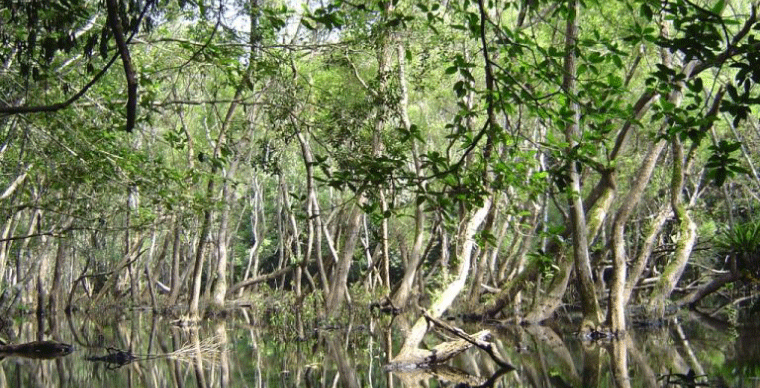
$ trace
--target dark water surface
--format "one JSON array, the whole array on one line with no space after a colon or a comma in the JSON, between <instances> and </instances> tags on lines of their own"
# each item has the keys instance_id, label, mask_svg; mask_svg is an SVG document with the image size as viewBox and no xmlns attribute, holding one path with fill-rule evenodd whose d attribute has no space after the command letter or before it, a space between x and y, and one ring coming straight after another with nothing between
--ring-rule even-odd
<instances>
[{"instance_id":1,"label":"dark water surface","mask_svg":"<svg viewBox=\"0 0 760 388\"><path fill-rule=\"evenodd\" d=\"M555 326L490 326L494 342L501 353L516 369L502 372L483 351L471 349L445 366L424 372L402 373L384 371L390 342L396 352L402 340L405 323L401 316L390 325L388 319L353 322L349 326L305 330L306 339L297 340L297 328L290 324L261 326L241 311L226 319L204 321L196 328L183 328L171 320L142 311L125 313L105 311L97 314L48 317L41 324L33 317L13 322L18 343L39 340L54 340L75 345L74 353L49 361L12 355L0 360L0 387L366 387L453 387L484 386L507 387L701 387L760 387L760 326L732 327L721 322L685 314L676 323L632 331L620 341L582 341L570 330ZM430 347L449 338L446 333L430 333L425 342ZM628 370L627 378L616 374L620 370ZM478 331L484 327L464 326L468 330Z\"/></svg>"}]
</instances>

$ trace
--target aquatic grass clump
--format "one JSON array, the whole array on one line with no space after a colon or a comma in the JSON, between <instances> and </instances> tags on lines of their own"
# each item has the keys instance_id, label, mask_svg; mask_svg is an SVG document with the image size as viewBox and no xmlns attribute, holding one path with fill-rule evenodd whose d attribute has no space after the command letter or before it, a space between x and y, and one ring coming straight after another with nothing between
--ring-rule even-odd
<instances>
[{"instance_id":1,"label":"aquatic grass clump","mask_svg":"<svg viewBox=\"0 0 760 388\"><path fill-rule=\"evenodd\" d=\"M185 344L178 349L174 351L162 356L163 357L189 363L199 361L211 365L216 365L220 364L222 352L225 351L225 342L221 337L217 335L205 339L199 342L189 342Z\"/></svg>"}]
</instances>

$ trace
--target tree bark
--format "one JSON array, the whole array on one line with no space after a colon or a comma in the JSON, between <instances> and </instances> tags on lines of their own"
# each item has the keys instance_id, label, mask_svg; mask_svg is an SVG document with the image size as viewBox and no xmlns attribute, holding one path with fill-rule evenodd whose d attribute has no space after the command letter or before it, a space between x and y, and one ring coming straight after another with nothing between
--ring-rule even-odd
<instances>
[{"instance_id":1,"label":"tree bark","mask_svg":"<svg viewBox=\"0 0 760 388\"><path fill-rule=\"evenodd\" d=\"M4 226L0 235L0 282L4 276L6 265L13 241L10 236L14 231L19 220L22 215L23 211L19 210L5 220ZM33 225L30 225L30 231L36 223L32 220Z\"/></svg>"},{"instance_id":2,"label":"tree bark","mask_svg":"<svg viewBox=\"0 0 760 388\"><path fill-rule=\"evenodd\" d=\"M424 242L424 230L425 216L422 203L418 202L415 206L415 213L414 220L415 224L414 233L414 241L411 252L404 275L401 282L393 295L393 305L397 308L402 308L406 305L417 275L417 269L422 258L422 246ZM407 131L411 131L412 127L408 114L408 94L406 82L405 52L403 43L399 42L397 48L398 73L400 93L400 100L398 104L398 108L402 124ZM412 139L412 154L416 176L422 181L422 171L417 153L417 144L416 140ZM390 288L389 279L389 259L384 251L383 263L386 286ZM420 191L424 191L424 186L417 187Z\"/></svg>"},{"instance_id":3,"label":"tree bark","mask_svg":"<svg viewBox=\"0 0 760 388\"><path fill-rule=\"evenodd\" d=\"M686 176L689 174L689 170L694 153L698 147L698 143L693 143L690 150L689 157L684 157L683 146L678 134L674 134L671 140L671 145L673 157L673 162L671 182L671 204L672 210L679 223L679 234L675 252L672 259L665 268L651 295L649 307L654 313L661 315L664 309L665 301L671 294L686 267L697 238L697 225L691 217L688 208L691 204L686 204L683 199L683 194ZM724 92L722 88L717 92L711 107L707 113L707 118L714 118L718 113ZM704 124L699 130L706 133L711 124ZM691 199L692 203L698 196L698 187Z\"/></svg>"},{"instance_id":4,"label":"tree bark","mask_svg":"<svg viewBox=\"0 0 760 388\"><path fill-rule=\"evenodd\" d=\"M105 0L108 16L108 22L113 33L117 48L122 59L125 76L127 82L128 100L126 108L126 115L127 120L125 130L131 133L136 123L137 98L137 88L138 86L127 43L122 26L122 22L119 16L119 5L116 0Z\"/></svg>"},{"instance_id":5,"label":"tree bark","mask_svg":"<svg viewBox=\"0 0 760 388\"><path fill-rule=\"evenodd\" d=\"M330 289L330 284L327 277L321 253L312 246L316 245L319 249L322 225L321 216L314 179L314 160L310 145L303 133L299 131L296 136L300 144L306 172L306 180L307 200L306 209L307 215L308 237L306 258L316 256L316 261L318 268L321 281L322 290L325 295L329 295ZM330 242L330 249L334 250ZM317 251L315 256L311 253Z\"/></svg>"},{"instance_id":6,"label":"tree bark","mask_svg":"<svg viewBox=\"0 0 760 388\"><path fill-rule=\"evenodd\" d=\"M63 237L58 239L57 244L58 246L56 252L53 273L49 295L49 309L54 314L58 312L62 293L61 288L63 265L64 260L66 257L69 241L71 237L68 233Z\"/></svg>"}]
</instances>

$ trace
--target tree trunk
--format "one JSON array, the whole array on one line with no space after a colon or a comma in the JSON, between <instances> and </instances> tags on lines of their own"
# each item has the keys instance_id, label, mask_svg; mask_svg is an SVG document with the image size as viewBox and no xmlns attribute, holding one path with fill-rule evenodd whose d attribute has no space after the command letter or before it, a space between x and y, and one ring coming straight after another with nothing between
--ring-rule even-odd
<instances>
[{"instance_id":1,"label":"tree trunk","mask_svg":"<svg viewBox=\"0 0 760 388\"><path fill-rule=\"evenodd\" d=\"M6 265L13 241L10 237L13 232L23 213L23 211L19 210L5 220L4 226L0 235L0 282L2 282L5 275L5 269ZM34 216L30 223L30 227L27 229L31 232L33 231L37 223ZM40 212L39 209L33 214L39 216Z\"/></svg>"},{"instance_id":2,"label":"tree trunk","mask_svg":"<svg viewBox=\"0 0 760 388\"><path fill-rule=\"evenodd\" d=\"M658 158L667 143L661 139L653 144L642 163L632 183L628 193L616 215L613 225L613 280L610 291L610 308L608 312L608 321L613 331L626 331L624 305L626 300L627 254L625 244L625 225L639 202L650 179ZM683 81L678 81L668 97L668 101L676 106L680 105L682 98ZM661 49L663 66L672 68L672 55L667 49ZM682 69L683 78L689 78L692 72L693 62ZM667 24L663 24L662 33L666 39L668 35ZM658 133L662 133L669 123L663 123Z\"/></svg>"},{"instance_id":3,"label":"tree trunk","mask_svg":"<svg viewBox=\"0 0 760 388\"><path fill-rule=\"evenodd\" d=\"M56 253L52 280L49 295L49 308L53 314L57 313L59 310L61 292L62 273L63 269L63 263L67 253L70 236L69 232L57 240L58 245Z\"/></svg>"},{"instance_id":4,"label":"tree trunk","mask_svg":"<svg viewBox=\"0 0 760 388\"><path fill-rule=\"evenodd\" d=\"M533 324L537 324L551 317L556 310L562 303L562 299L565 294L570 276L573 268L574 260L561 253L557 263L559 270L555 273L549 288L546 292L546 295L540 300L536 304L522 321ZM584 326L581 327L582 330L595 329L596 325L587 328L586 318L584 316Z\"/></svg>"},{"instance_id":5,"label":"tree trunk","mask_svg":"<svg viewBox=\"0 0 760 388\"><path fill-rule=\"evenodd\" d=\"M692 219L682 199L685 171L683 151L683 146L676 135L672 140L673 165L671 187L671 205L678 221L680 234L676 243L676 250L672 259L665 268L654 288L650 297L648 309L658 315L663 315L665 306L665 301L670 295L681 276L689 258L697 237L697 225Z\"/></svg>"},{"instance_id":6,"label":"tree trunk","mask_svg":"<svg viewBox=\"0 0 760 388\"><path fill-rule=\"evenodd\" d=\"M241 222L243 212L239 212L240 216L236 221L231 221L233 207L237 204L238 200L236 189L234 184L233 184L238 167L242 160L248 160L251 148L246 141L242 141L237 144L242 148L247 148L250 150L242 157L236 156L225 173L225 177L222 188L222 209L220 214L219 225L216 248L217 248L217 257L216 280L214 286L212 302L215 307L220 308L224 306L228 288L228 283L229 277L227 268L229 259L229 251L231 242L237 231ZM253 135L250 132L246 138L250 138ZM254 109L251 115L256 115L256 110ZM255 212L255 207L250 211Z\"/></svg>"},{"instance_id":7,"label":"tree trunk","mask_svg":"<svg viewBox=\"0 0 760 388\"><path fill-rule=\"evenodd\" d=\"M180 260L182 247L181 244L181 216L177 216L174 223L174 232L172 248L171 276L170 281L170 294L168 298L168 305L171 306L175 304L179 295L182 285L180 277Z\"/></svg>"},{"instance_id":8,"label":"tree trunk","mask_svg":"<svg viewBox=\"0 0 760 388\"><path fill-rule=\"evenodd\" d=\"M232 124L232 119L244 91L250 81L255 65L255 52L259 38L258 31L258 1L254 0L249 7L250 26L249 30L250 34L249 42L250 46L248 64L237 87L233 98L228 108L217 138L214 145L213 153L211 157L212 161L216 161L220 158L223 145L227 142L227 133ZM197 245L193 269L192 292L189 303L189 315L192 320L197 320L199 316L199 306L205 247L211 229L212 209L205 209L201 229L200 238ZM213 201L215 188L215 176L218 169L218 163L214 162L211 166L206 193L207 200Z\"/></svg>"},{"instance_id":9,"label":"tree trunk","mask_svg":"<svg viewBox=\"0 0 760 388\"><path fill-rule=\"evenodd\" d=\"M353 205L346 225L345 240L342 249L339 262L337 264L331 283L330 293L326 297L326 310L331 318L335 318L339 315L346 291L348 274L352 262L361 224L361 219L363 215L361 208L357 205Z\"/></svg>"},{"instance_id":10,"label":"tree trunk","mask_svg":"<svg viewBox=\"0 0 760 388\"><path fill-rule=\"evenodd\" d=\"M202 284L201 285L204 260L204 252L209 233L211 220L211 210L207 208L204 212L199 238L196 248L192 276L192 284L190 290L191 291L188 308L188 312L191 320L199 320L199 308ZM207 198L211 198L214 191L214 179L212 170L212 175L210 176L206 192Z\"/></svg>"},{"instance_id":11,"label":"tree trunk","mask_svg":"<svg viewBox=\"0 0 760 388\"><path fill-rule=\"evenodd\" d=\"M448 309L451 304L464 288L471 266L472 254L475 244L474 235L483 222L491 207L491 198L486 198L482 207L476 210L468 219L464 230L461 248L458 253L460 260L456 278L450 283L446 287L441 293L433 302L429 310L430 317L438 318ZM411 356L417 357L422 350L417 348L427 332L428 326L426 319L421 316L406 336L403 346L392 362L404 360Z\"/></svg>"},{"instance_id":12,"label":"tree trunk","mask_svg":"<svg viewBox=\"0 0 760 388\"><path fill-rule=\"evenodd\" d=\"M631 265L630 272L626 281L623 297L623 305L627 305L631 298L633 290L643 272L645 267L651 256L653 250L664 225L666 221L672 213L670 207L663 207L649 225L649 231L643 245L640 249L638 254Z\"/></svg>"},{"instance_id":13,"label":"tree trunk","mask_svg":"<svg viewBox=\"0 0 760 388\"><path fill-rule=\"evenodd\" d=\"M653 144L641 164L632 182L631 187L622 202L617 212L613 223L612 232L613 264L613 277L610 289L608 319L608 323L613 331L622 332L626 330L625 317L625 288L627 273L627 255L625 241L625 226L627 222L641 198L654 170L657 161L665 145L665 141L661 140Z\"/></svg>"},{"instance_id":14,"label":"tree trunk","mask_svg":"<svg viewBox=\"0 0 760 388\"><path fill-rule=\"evenodd\" d=\"M329 295L330 287L320 249L321 245L322 228L321 215L314 179L314 160L310 145L304 135L299 131L296 135L300 145L306 170L307 198L306 210L307 214L308 238L306 259L316 256L316 261L321 281L322 290L325 295ZM332 243L329 241L329 248L333 251ZM312 254L316 250L316 255ZM326 234L328 238L330 234Z\"/></svg>"},{"instance_id":15,"label":"tree trunk","mask_svg":"<svg viewBox=\"0 0 760 388\"><path fill-rule=\"evenodd\" d=\"M627 342L631 340L627 336L624 338L613 340L611 346L612 347L611 356L612 372L615 379L616 385L619 388L631 388L629 373L628 358L628 349Z\"/></svg>"},{"instance_id":16,"label":"tree trunk","mask_svg":"<svg viewBox=\"0 0 760 388\"><path fill-rule=\"evenodd\" d=\"M237 169L238 161L233 161L226 174L226 178L223 183L222 194L222 209L220 215L216 247L217 251L217 256L216 281L214 286L212 302L215 307L220 308L224 306L228 286L227 273L227 266L229 253L230 233L230 216L231 208L235 202L235 190L230 187L230 183Z\"/></svg>"},{"instance_id":17,"label":"tree trunk","mask_svg":"<svg viewBox=\"0 0 760 388\"><path fill-rule=\"evenodd\" d=\"M346 223L344 244L331 281L330 291L327 296L325 305L330 317L335 318L340 312L340 308L343 302L345 292L347 292L347 278L360 230L363 213L361 208L368 200L365 192L361 190L356 192L357 203L352 206ZM377 72L377 89L368 91L375 99L375 119L372 143L372 153L374 157L380 156L383 149L382 138L381 136L385 129L389 108L388 84L390 72L390 61L391 55L389 37L389 31L381 30L377 38L376 48ZM393 2L383 3L383 17L388 16L393 9ZM354 73L362 84L366 85L357 72ZM382 186L379 190L383 190Z\"/></svg>"},{"instance_id":18,"label":"tree trunk","mask_svg":"<svg viewBox=\"0 0 760 388\"><path fill-rule=\"evenodd\" d=\"M602 317L594 286L588 249L588 234L584 209L581 192L580 172L577 168L578 162L571 157L581 135L580 122L580 108L576 100L576 58L575 54L578 31L578 20L580 13L580 8L578 0L568 0L568 14L566 24L563 90L570 95L567 98L573 115L565 127L565 138L568 146L566 151L568 155L567 166L570 181L567 187L567 198L570 209L570 216L572 232L574 261L583 310L583 321L581 325L581 330L594 329L602 322Z\"/></svg>"},{"instance_id":19,"label":"tree trunk","mask_svg":"<svg viewBox=\"0 0 760 388\"><path fill-rule=\"evenodd\" d=\"M415 207L415 217L414 242L405 272L401 282L393 295L393 305L398 308L404 308L407 302L415 281L417 274L417 269L422 259L422 247L424 240L424 230L425 216L422 203L418 202ZM402 124L407 131L411 131L412 127L408 114L408 94L406 82L405 59L404 45L399 41L397 48L398 73L400 93L400 100L398 104L398 108ZM422 183L422 171L417 153L417 143L413 139L412 150L412 154L416 175ZM389 259L384 251L383 265L384 279L386 285L390 290ZM422 191L424 187L417 188Z\"/></svg>"},{"instance_id":20,"label":"tree trunk","mask_svg":"<svg viewBox=\"0 0 760 388\"><path fill-rule=\"evenodd\" d=\"M648 307L657 314L662 314L665 306L665 300L669 297L680 278L687 264L697 238L697 226L691 217L688 209L682 198L685 184L685 179L689 172L694 153L699 145L693 141L688 157L684 157L683 148L679 135L675 134L671 141L673 152L673 162L671 184L671 207L679 223L679 235L673 259L669 262L654 289ZM707 114L707 118L715 118L719 111L724 92L722 87L716 94L712 105ZM698 196L699 190L697 186L688 206L692 206ZM705 133L712 124L703 124L699 129Z\"/></svg>"}]
</instances>

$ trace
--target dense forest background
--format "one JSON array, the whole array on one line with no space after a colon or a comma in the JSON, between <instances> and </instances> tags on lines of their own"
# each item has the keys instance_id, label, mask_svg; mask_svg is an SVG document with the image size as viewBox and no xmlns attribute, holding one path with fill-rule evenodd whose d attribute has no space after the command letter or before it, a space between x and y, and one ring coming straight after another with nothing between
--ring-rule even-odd
<instances>
[{"instance_id":1,"label":"dense forest background","mask_svg":"<svg viewBox=\"0 0 760 388\"><path fill-rule=\"evenodd\" d=\"M562 307L583 312L582 330L626 330L625 306L637 305L657 317L680 305L711 311L754 303L760 272L758 194L760 44L756 2L734 0L516 1L488 0L413 1L109 0L1 0L0 7L0 305L6 315L31 310L89 309L106 304L163 308L181 305L190 317L260 302L273 295L293 309L312 308L323 318L338 319L348 306L377 306L387 311L413 311L420 305L438 317L450 307L474 316L540 323Z\"/></svg>"}]
</instances>

